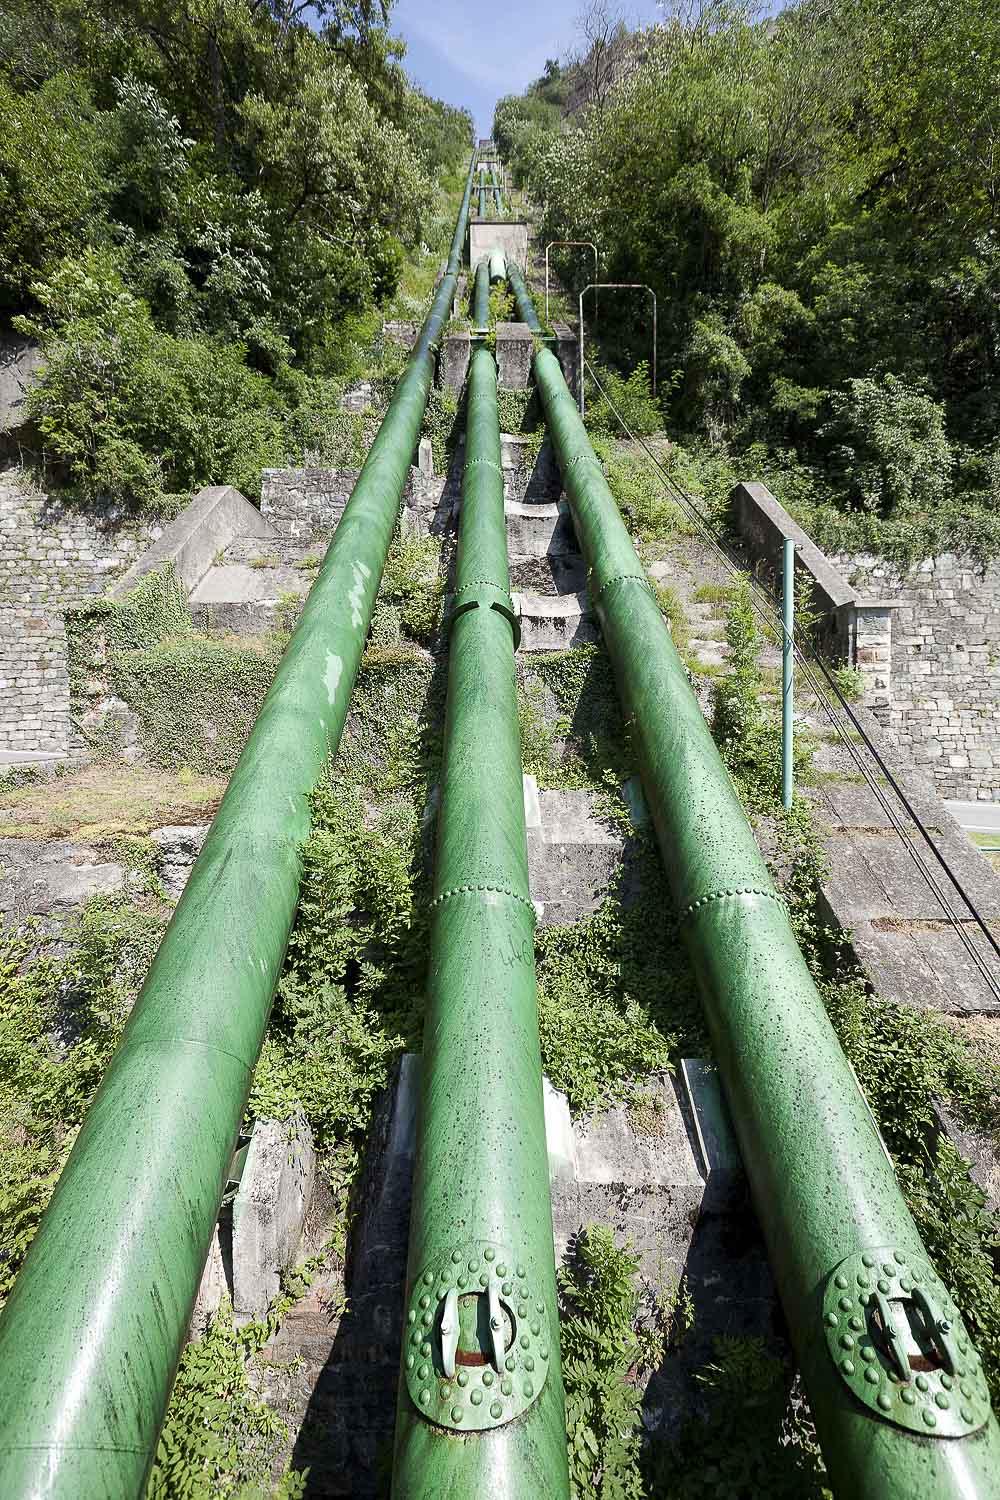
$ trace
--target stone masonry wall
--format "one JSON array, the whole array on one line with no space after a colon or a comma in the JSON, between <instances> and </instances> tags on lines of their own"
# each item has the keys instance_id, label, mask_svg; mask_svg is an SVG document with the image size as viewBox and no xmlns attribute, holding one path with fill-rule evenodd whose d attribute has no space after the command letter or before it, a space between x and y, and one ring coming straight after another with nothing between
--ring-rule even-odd
<instances>
[{"instance_id":1,"label":"stone masonry wall","mask_svg":"<svg viewBox=\"0 0 1000 1500\"><path fill-rule=\"evenodd\" d=\"M868 556L834 558L835 562L862 594L891 603L891 674L887 700L871 703L877 718L896 733L943 797L966 800L1000 800L1000 563L981 570L968 559L949 552L902 570L887 561Z\"/></svg>"},{"instance_id":2,"label":"stone masonry wall","mask_svg":"<svg viewBox=\"0 0 1000 1500\"><path fill-rule=\"evenodd\" d=\"M160 532L162 526L136 522L111 511L98 513L64 505L25 488L22 474L14 470L0 476L0 752L67 754L72 745L64 609L102 592Z\"/></svg>"}]
</instances>

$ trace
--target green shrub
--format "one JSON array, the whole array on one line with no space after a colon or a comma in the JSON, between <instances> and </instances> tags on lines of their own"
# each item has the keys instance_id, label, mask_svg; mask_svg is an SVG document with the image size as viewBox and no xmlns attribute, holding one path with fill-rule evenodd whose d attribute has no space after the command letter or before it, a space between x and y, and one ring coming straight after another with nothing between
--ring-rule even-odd
<instances>
[{"instance_id":1,"label":"green shrub","mask_svg":"<svg viewBox=\"0 0 1000 1500\"><path fill-rule=\"evenodd\" d=\"M19 318L18 326L41 341L46 366L29 393L28 408L50 456L82 498L147 503L164 491L191 491L209 483L232 483L251 495L258 495L261 468L280 464L286 455L282 410L267 379L246 367L246 346L168 335L155 329L148 306L127 289L117 262L108 252L86 251L77 258L64 260L46 281L33 283L32 291L44 310L44 318Z\"/></svg>"},{"instance_id":2,"label":"green shrub","mask_svg":"<svg viewBox=\"0 0 1000 1500\"><path fill-rule=\"evenodd\" d=\"M661 430L663 421L659 403L651 394L649 364L642 360L627 378L605 365L595 365L595 373L604 393L591 381L585 406L585 423L589 432L617 437L624 436L616 409L629 430L637 436L649 436Z\"/></svg>"},{"instance_id":3,"label":"green shrub","mask_svg":"<svg viewBox=\"0 0 1000 1500\"><path fill-rule=\"evenodd\" d=\"M166 908L155 900L137 904L127 896L93 897L61 935L66 957L50 957L38 951L41 936L30 929L0 928L0 1301L4 1301L50 1197L75 1136L117 1043L165 925Z\"/></svg>"},{"instance_id":4,"label":"green shrub","mask_svg":"<svg viewBox=\"0 0 1000 1500\"><path fill-rule=\"evenodd\" d=\"M603 1497L607 1500L640 1500L644 1493L639 1464L642 1435L641 1394L629 1380L644 1351L633 1326L639 1301L634 1278L640 1264L628 1245L618 1248L611 1228L593 1223L577 1236L569 1262L558 1273L561 1306L560 1334L566 1402L566 1423L571 1492L574 1497Z\"/></svg>"},{"instance_id":5,"label":"green shrub","mask_svg":"<svg viewBox=\"0 0 1000 1500\"><path fill-rule=\"evenodd\" d=\"M829 401L832 417L819 434L833 442L829 458L851 500L861 508L886 516L937 506L948 495L955 456L945 432L944 409L920 384L888 373L881 378L849 379L842 390L832 392Z\"/></svg>"},{"instance_id":6,"label":"green shrub","mask_svg":"<svg viewBox=\"0 0 1000 1500\"><path fill-rule=\"evenodd\" d=\"M146 1492L146 1500L213 1500L224 1495L238 1500L301 1500L305 1493L306 1474L282 1466L277 1477L273 1471L288 1437L286 1425L259 1394L259 1354L276 1330L292 1299L282 1298L265 1319L236 1326L230 1302L224 1300L203 1338L188 1344L183 1352Z\"/></svg>"}]
</instances>

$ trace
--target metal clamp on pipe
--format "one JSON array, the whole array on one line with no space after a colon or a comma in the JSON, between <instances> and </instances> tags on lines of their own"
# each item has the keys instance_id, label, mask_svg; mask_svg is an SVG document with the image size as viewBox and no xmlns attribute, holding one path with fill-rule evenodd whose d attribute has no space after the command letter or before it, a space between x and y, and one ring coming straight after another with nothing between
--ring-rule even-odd
<instances>
[{"instance_id":1,"label":"metal clamp on pipe","mask_svg":"<svg viewBox=\"0 0 1000 1500\"><path fill-rule=\"evenodd\" d=\"M519 649L521 638L521 627L512 595L500 585L488 579L475 579L465 584L452 595L451 606L444 621L446 629L450 631L455 619L467 610L482 607L496 610L507 618L512 628L514 650Z\"/></svg>"}]
</instances>

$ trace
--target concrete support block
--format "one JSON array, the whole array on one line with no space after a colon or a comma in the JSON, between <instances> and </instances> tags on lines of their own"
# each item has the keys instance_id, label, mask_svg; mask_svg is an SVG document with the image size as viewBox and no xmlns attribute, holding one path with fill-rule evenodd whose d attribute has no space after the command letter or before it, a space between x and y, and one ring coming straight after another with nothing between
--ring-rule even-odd
<instances>
[{"instance_id":1,"label":"concrete support block","mask_svg":"<svg viewBox=\"0 0 1000 1500\"><path fill-rule=\"evenodd\" d=\"M579 555L568 505L564 502L553 504L527 503L507 500L505 507L509 551L512 564L524 558L541 558L551 555Z\"/></svg>"},{"instance_id":2,"label":"concrete support block","mask_svg":"<svg viewBox=\"0 0 1000 1500\"><path fill-rule=\"evenodd\" d=\"M573 593L562 595L542 595L523 593L514 595L522 632L520 651L524 652L565 650L571 646L596 641L600 635L591 610L587 593Z\"/></svg>"},{"instance_id":3,"label":"concrete support block","mask_svg":"<svg viewBox=\"0 0 1000 1500\"><path fill-rule=\"evenodd\" d=\"M450 333L444 338L439 359L439 384L459 392L463 389L467 378L471 354L471 335L468 329Z\"/></svg>"},{"instance_id":4,"label":"concrete support block","mask_svg":"<svg viewBox=\"0 0 1000 1500\"><path fill-rule=\"evenodd\" d=\"M238 1192L233 1203L232 1255L233 1303L236 1318L249 1319L260 1316L279 1291L281 1273L295 1262L315 1179L315 1157L309 1125L300 1113L283 1122L257 1120L254 1127Z\"/></svg>"},{"instance_id":5,"label":"concrete support block","mask_svg":"<svg viewBox=\"0 0 1000 1500\"><path fill-rule=\"evenodd\" d=\"M498 322L496 326L496 355L499 386L506 389L526 389L529 383L534 347L533 335L527 324L512 322Z\"/></svg>"},{"instance_id":6,"label":"concrete support block","mask_svg":"<svg viewBox=\"0 0 1000 1500\"><path fill-rule=\"evenodd\" d=\"M469 268L473 277L480 260L488 260L494 249L499 247L509 264L514 263L523 271L527 265L528 249L528 226L525 220L500 221L472 218L469 224Z\"/></svg>"},{"instance_id":7,"label":"concrete support block","mask_svg":"<svg viewBox=\"0 0 1000 1500\"><path fill-rule=\"evenodd\" d=\"M554 349L565 380L574 396L579 396L579 352L578 339L569 325L562 322L552 324L553 333L555 340Z\"/></svg>"},{"instance_id":8,"label":"concrete support block","mask_svg":"<svg viewBox=\"0 0 1000 1500\"><path fill-rule=\"evenodd\" d=\"M112 597L120 598L134 587L143 576L172 564L183 588L190 593L208 572L218 554L239 537L274 537L276 530L256 507L231 486L213 486L201 490L184 510L162 533L159 538L128 570L111 591Z\"/></svg>"}]
</instances>

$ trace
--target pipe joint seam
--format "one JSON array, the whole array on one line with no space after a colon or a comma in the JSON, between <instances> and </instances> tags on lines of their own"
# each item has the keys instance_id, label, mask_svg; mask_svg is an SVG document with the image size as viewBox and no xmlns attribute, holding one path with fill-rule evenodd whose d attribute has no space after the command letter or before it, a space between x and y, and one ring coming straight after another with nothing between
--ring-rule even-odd
<instances>
[{"instance_id":1,"label":"pipe joint seam","mask_svg":"<svg viewBox=\"0 0 1000 1500\"><path fill-rule=\"evenodd\" d=\"M655 598L654 590L645 574L618 574L606 580L593 594L595 607L603 597L606 591L614 585L625 583L634 583L639 585L651 596Z\"/></svg>"},{"instance_id":2,"label":"pipe joint seam","mask_svg":"<svg viewBox=\"0 0 1000 1500\"><path fill-rule=\"evenodd\" d=\"M493 580L488 578L476 578L468 581L455 590L453 597L456 602L461 595L465 594L472 590L484 587L493 590L502 595L508 602L512 611L514 610L514 599L507 588Z\"/></svg>"},{"instance_id":3,"label":"pipe joint seam","mask_svg":"<svg viewBox=\"0 0 1000 1500\"><path fill-rule=\"evenodd\" d=\"M677 916L676 923L678 928L691 916L696 912L723 899L741 896L752 896L764 898L774 902L781 908L787 910L786 902L776 891L754 887L733 887L719 890L699 898L684 908Z\"/></svg>"},{"instance_id":4,"label":"pipe joint seam","mask_svg":"<svg viewBox=\"0 0 1000 1500\"><path fill-rule=\"evenodd\" d=\"M531 913L533 924L537 923L537 915L532 901L510 887L485 883L480 883L452 887L442 892L431 901L428 910L432 910L457 896L481 893L487 893L505 896L527 908Z\"/></svg>"},{"instance_id":5,"label":"pipe joint seam","mask_svg":"<svg viewBox=\"0 0 1000 1500\"><path fill-rule=\"evenodd\" d=\"M489 467L502 476L503 472L502 467L496 463L491 459L484 457L479 457L465 460L464 467L467 470L476 466L485 466Z\"/></svg>"},{"instance_id":6,"label":"pipe joint seam","mask_svg":"<svg viewBox=\"0 0 1000 1500\"><path fill-rule=\"evenodd\" d=\"M495 610L506 618L511 626L514 650L518 650L521 639L521 628L514 601L507 589L489 579L474 579L462 585L453 595L452 604L444 623L445 629L449 632L456 618L467 611L481 607ZM461 597L475 590L472 597Z\"/></svg>"}]
</instances>

